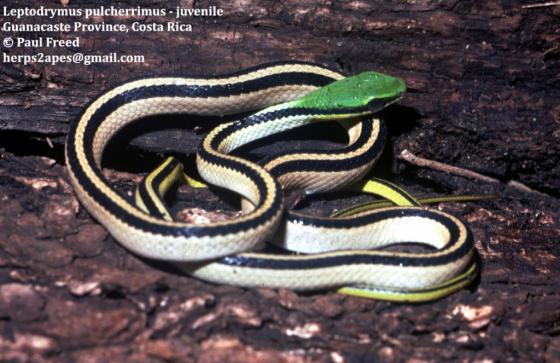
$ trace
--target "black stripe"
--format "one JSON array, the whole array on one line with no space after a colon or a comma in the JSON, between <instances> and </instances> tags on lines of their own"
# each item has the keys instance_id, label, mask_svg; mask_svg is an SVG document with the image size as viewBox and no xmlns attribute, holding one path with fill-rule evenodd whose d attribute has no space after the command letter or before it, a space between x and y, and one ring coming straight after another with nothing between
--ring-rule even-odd
<instances>
[{"instance_id":1,"label":"black stripe","mask_svg":"<svg viewBox=\"0 0 560 363\"><path fill-rule=\"evenodd\" d=\"M96 110L89 120L84 133L83 145L92 145L95 133L105 118L115 110L125 104L130 102L153 97L203 97L240 94L246 92L252 92L264 88L280 85L309 83L320 86L330 83L332 79L321 75L298 72L291 72L274 75L232 85L210 87L189 85L172 85L139 87L122 93L110 99ZM130 214L114 203L91 182L80 166L75 148L77 120L70 129L67 141L67 154L68 166L81 183L85 191L93 198L97 200L112 214L119 217L126 223L134 225L148 232L181 236L192 236L225 234L231 232L231 226L191 226L187 228L170 227L148 223ZM244 229L258 226L264 221L269 219L281 205L281 196L278 192L268 213L262 215L254 219L236 224L236 228ZM243 164L238 163L235 167L255 179L259 191L263 191L265 187L264 183L252 169L247 167ZM85 155L88 163L99 178L104 180L100 170L95 164L94 158L90 148L86 146ZM233 162L226 160L218 160L215 156L213 162L219 165L226 163L230 166ZM307 110L311 112L321 112L321 110Z\"/></svg>"},{"instance_id":2,"label":"black stripe","mask_svg":"<svg viewBox=\"0 0 560 363\"><path fill-rule=\"evenodd\" d=\"M256 66L250 67L216 76L214 75L207 75L187 74L181 75L164 73L155 75L148 75L130 78L125 81L117 82L113 84L112 89L137 81L164 78L185 78L198 80L211 79L221 80L241 76L264 69L277 66L298 65L317 67L336 73L340 74L343 76L349 76L346 72L341 71L334 68L311 62L297 61L287 60L289 61L280 61L264 63ZM320 87L324 86L336 80L336 79L330 77L317 74L313 84L309 84ZM107 92L106 91L93 98L82 108L85 110L100 97ZM298 83L293 83L299 85L303 84L302 82L297 80L297 77L292 77ZM299 73L297 72L289 72L281 74L295 73ZM78 117L73 124L77 123L79 119ZM272 87L276 85L271 84L267 87Z\"/></svg>"},{"instance_id":3,"label":"black stripe","mask_svg":"<svg viewBox=\"0 0 560 363\"><path fill-rule=\"evenodd\" d=\"M151 197L148 191L148 186L147 179L149 175L143 178L138 187L138 192L143 202L148 210L148 213L159 218L164 218L165 216L159 209L156 205L155 202ZM163 195L161 195L159 191L159 187L172 172L179 166L179 162L173 158L152 180L151 188L157 196L159 200L163 203Z\"/></svg>"},{"instance_id":4,"label":"black stripe","mask_svg":"<svg viewBox=\"0 0 560 363\"><path fill-rule=\"evenodd\" d=\"M306 154L317 154L321 155L325 154L332 155L337 155L352 152L362 147L369 139L373 131L373 124L372 120L360 120L361 127L360 134L358 138L350 145L344 146L343 148L326 151L323 149L304 149L300 151L281 153L273 155L269 155L264 157L258 161L259 165L263 165L264 166L274 159L291 155ZM274 168L269 170L272 175Z\"/></svg>"},{"instance_id":5,"label":"black stripe","mask_svg":"<svg viewBox=\"0 0 560 363\"><path fill-rule=\"evenodd\" d=\"M425 267L430 266L443 265L461 258L468 254L472 249L472 240L469 233L469 239L456 250L450 253L436 256L416 256L412 257L406 256L374 255L363 254L357 253L352 255L348 255L325 257L320 257L310 260L282 260L262 258L246 257L239 255L227 257L218 261L218 263L230 266L269 269L286 270L291 269L304 271L307 269L325 268L342 265L348 265L371 264L397 266L408 266Z\"/></svg>"},{"instance_id":6,"label":"black stripe","mask_svg":"<svg viewBox=\"0 0 560 363\"><path fill-rule=\"evenodd\" d=\"M433 220L442 224L451 231L458 234L459 230L455 223L443 215L430 210L416 207L403 207L401 208L393 208L381 211L373 211L372 213L360 216L348 218L329 218L307 217L296 214L291 214L288 218L288 222L293 223L327 228L346 229L360 227L386 219L404 217L420 217Z\"/></svg>"},{"instance_id":7,"label":"black stripe","mask_svg":"<svg viewBox=\"0 0 560 363\"><path fill-rule=\"evenodd\" d=\"M217 85L157 85L134 88L114 97L111 101L121 98L126 102L153 97L200 97L198 98L232 96L249 93L268 88L287 85L309 85L318 87L323 86L333 81L333 79L319 74L300 72L287 72L289 73L273 74L259 78L233 84Z\"/></svg>"},{"instance_id":8,"label":"black stripe","mask_svg":"<svg viewBox=\"0 0 560 363\"><path fill-rule=\"evenodd\" d=\"M345 171L355 169L370 163L379 157L385 144L387 131L385 123L380 120L378 137L372 146L365 152L352 158L342 160L338 159L320 160L294 160L279 164L269 171L273 176L278 177L291 172L297 172L301 171L314 172ZM364 130L357 141L350 146L336 151L336 153L347 153L352 152L364 146L371 136L373 130L370 120L362 122ZM308 151L300 151L292 154L311 153L325 154L325 151ZM332 152L327 153L332 154Z\"/></svg>"},{"instance_id":9,"label":"black stripe","mask_svg":"<svg viewBox=\"0 0 560 363\"><path fill-rule=\"evenodd\" d=\"M245 257L241 255L232 256L221 259L217 263L230 266L281 270L294 269L304 271L308 269L326 268L341 265L372 264L396 266L430 266L443 265L461 258L465 256L471 252L473 248L472 235L468 231L466 241L458 249L446 254L435 256L399 256L359 254L324 257L320 257L310 260L282 260L252 257Z\"/></svg>"},{"instance_id":10,"label":"black stripe","mask_svg":"<svg viewBox=\"0 0 560 363\"><path fill-rule=\"evenodd\" d=\"M186 236L216 235L230 233L232 226L192 226L183 229L151 224L131 215L114 203L93 184L85 174L79 165L74 146L76 129L75 123L69 133L67 145L68 162L71 169L91 196L107 208L113 215L118 216L125 222L152 233ZM143 87L125 92L112 98L98 108L88 122L84 135L84 145L92 145L95 133L105 118L116 109L125 104L134 101L158 96L159 97L190 96L199 94L200 87L196 86L159 86ZM305 73L285 73L281 75L276 75L242 83L231 87L217 86L215 91L203 88L214 96L222 94L227 95L237 92L250 92L270 86L271 81L273 85L282 84L303 84L303 82L316 82L320 86L333 80L326 77ZM258 226L276 214L282 203L279 191L274 198L272 207L264 214L255 219L237 223L234 228L245 229ZM234 167L247 175L254 180L262 196L266 186L264 182L254 170L240 163L236 163ZM86 152L86 159L99 178L103 180L101 172L95 165L93 154L89 148ZM222 159L207 154L209 161L218 165L232 167L232 161ZM312 113L317 111L308 110Z\"/></svg>"},{"instance_id":11,"label":"black stripe","mask_svg":"<svg viewBox=\"0 0 560 363\"><path fill-rule=\"evenodd\" d=\"M351 108L342 108L334 110L328 109L294 107L256 114L251 115L241 120L233 122L229 125L218 132L215 136L211 143L211 148L218 149L221 141L225 138L225 136L256 125L268 122L272 120L294 116L307 116L311 118L315 116L333 116L333 118L338 115L359 114L365 112L369 112L369 108L366 106L361 107Z\"/></svg>"},{"instance_id":12,"label":"black stripe","mask_svg":"<svg viewBox=\"0 0 560 363\"><path fill-rule=\"evenodd\" d=\"M232 232L232 226L208 225L200 226L192 225L186 228L171 227L149 223L133 215L122 209L96 187L85 174L78 164L77 158L70 156L68 158L69 166L80 182L91 197L95 199L105 207L112 214L128 224L148 232L157 234L190 237L195 236L203 236L207 235L211 236L228 234ZM234 228L238 228L243 230L259 226L265 221L269 220L282 206L282 197L278 188L278 192L273 201L272 206L266 213L252 220L243 221L235 224ZM255 179L258 185L264 183L252 169L245 168L243 164L236 165L251 177ZM73 151L69 150L69 155Z\"/></svg>"},{"instance_id":13,"label":"black stripe","mask_svg":"<svg viewBox=\"0 0 560 363\"><path fill-rule=\"evenodd\" d=\"M138 186L138 193L142 201L146 207L149 214L155 217L160 218L164 218L164 214L160 212L160 211L155 204L153 200L149 195L145 181L145 177Z\"/></svg>"},{"instance_id":14,"label":"black stripe","mask_svg":"<svg viewBox=\"0 0 560 363\"><path fill-rule=\"evenodd\" d=\"M174 158L172 158L170 162L153 178L153 180L152 184L159 198L163 198L163 197L159 192L159 187L176 168L181 167L179 161Z\"/></svg>"},{"instance_id":15,"label":"black stripe","mask_svg":"<svg viewBox=\"0 0 560 363\"><path fill-rule=\"evenodd\" d=\"M227 257L219 261L220 263L233 266L262 268L269 269L292 269L323 268L343 264L371 264L417 266L431 266L443 264L459 259L469 253L474 247L471 231L466 227L466 240L460 247L451 253L433 257L415 257L359 254L329 257L319 257L315 259L302 261L294 260L281 260L236 256ZM450 241L440 251L447 249L460 237L460 230L455 223L443 215L427 210L415 208L398 208L351 219L328 219L316 220L322 222L321 226L339 228L351 228L377 222L383 219L401 217L411 217L415 216L432 219L444 225L450 233ZM417 243L417 241L402 241L402 243Z\"/></svg>"}]
</instances>

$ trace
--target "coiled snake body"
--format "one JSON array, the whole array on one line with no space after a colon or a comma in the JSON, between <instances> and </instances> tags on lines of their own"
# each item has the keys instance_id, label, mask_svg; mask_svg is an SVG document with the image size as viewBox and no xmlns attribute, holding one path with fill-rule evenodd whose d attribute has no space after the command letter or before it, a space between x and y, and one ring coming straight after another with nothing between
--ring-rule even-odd
<instances>
[{"instance_id":1,"label":"coiled snake body","mask_svg":"<svg viewBox=\"0 0 560 363\"><path fill-rule=\"evenodd\" d=\"M257 67L234 74L215 77L154 77L133 81L114 88L93 101L70 129L66 146L66 159L71 181L78 197L87 210L124 246L141 256L175 262L191 274L209 281L247 286L283 287L302 290L349 286L345 292L378 297L412 294L416 291L429 291L456 288L472 277L473 242L469 231L455 216L414 205L384 208L349 217L334 219L305 216L290 212L285 220L280 182L286 188L303 188L309 193L339 188L362 176L376 160L384 143L385 130L382 121L363 119L400 99L406 87L400 79L374 72L368 72L348 78L337 72L318 65L296 62L288 62ZM228 115L253 110L260 111L241 120L220 125L205 137L197 155L197 168L207 182L237 192L254 206L253 210L237 219L205 225L196 225L174 221L165 210L161 200L162 195L180 172L176 161L167 161L151 175L140 189L137 206L116 192L101 174L101 158L108 141L123 128L146 116L165 114ZM344 150L325 152L292 152L269 160L261 166L229 153L252 141L303 125L324 120L336 120L347 128L351 142ZM281 224L283 229L282 245L286 248L314 254L293 256L247 252L272 236ZM380 247L403 242L423 243L435 247L434 251L411 253L361 249ZM467 269L472 272L461 275Z\"/></svg>"}]
</instances>

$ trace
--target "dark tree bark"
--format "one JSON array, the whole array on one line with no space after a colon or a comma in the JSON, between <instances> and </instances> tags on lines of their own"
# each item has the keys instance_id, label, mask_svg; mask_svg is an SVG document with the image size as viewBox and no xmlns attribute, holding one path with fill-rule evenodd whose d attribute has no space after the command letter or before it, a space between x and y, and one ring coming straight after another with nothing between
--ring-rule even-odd
<instances>
[{"instance_id":1,"label":"dark tree bark","mask_svg":"<svg viewBox=\"0 0 560 363\"><path fill-rule=\"evenodd\" d=\"M367 1L125 1L114 6L162 8L217 6L225 11L223 17L182 19L194 27L191 33L149 32L102 32L55 34L23 33L9 36L70 38L80 35L80 52L87 54L144 54L144 63L68 64L0 64L0 360L22 362L63 361L346 362L399 361L560 361L560 249L558 245L560 234L560 6L551 3L531 8L523 1L429 1L399 2ZM403 305L343 296L330 291L299 295L287 290L253 289L211 285L180 274L165 264L140 259L120 247L79 205L68 183L64 166L63 145L69 124L95 96L119 82L153 74L218 74L272 61L293 59L320 62L352 74L371 69L402 77L410 90L401 103L382 113L390 128L390 142L374 174L392 179L418 195L469 193L498 194L496 200L467 203L447 203L437 206L465 220L472 229L482 264L480 282L434 304ZM120 157L106 157L106 165L122 171L108 174L122 192L130 192L139 178L167 153L193 153L206 130L216 123L176 118L162 121L173 129L140 134L134 130L113 146ZM476 172L496 180L490 183L413 165L399 157L404 148L419 156ZM233 208L207 190L178 190L178 209L195 206L211 210ZM327 145L340 140L320 137L334 130L329 125L291 133L290 148ZM305 208L324 214L369 198L347 194L313 198ZM284 140L276 139L243 150L257 158L285 148ZM10 56L41 53L69 55L78 49L2 48ZM163 22L161 18L90 18L91 23ZM25 18L19 21L3 16L2 21L45 23L80 21L74 18ZM92 8L107 4L100 0L71 1L70 8ZM30 2L14 0L7 7L24 8ZM58 2L37 1L35 6L60 7ZM192 159L186 158L188 170L194 170Z\"/></svg>"}]
</instances>

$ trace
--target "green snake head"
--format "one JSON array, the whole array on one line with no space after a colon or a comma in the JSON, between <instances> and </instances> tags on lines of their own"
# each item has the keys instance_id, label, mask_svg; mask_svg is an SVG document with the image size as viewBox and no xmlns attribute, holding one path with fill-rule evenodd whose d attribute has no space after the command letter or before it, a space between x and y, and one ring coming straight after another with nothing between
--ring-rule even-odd
<instances>
[{"instance_id":1,"label":"green snake head","mask_svg":"<svg viewBox=\"0 0 560 363\"><path fill-rule=\"evenodd\" d=\"M365 72L358 75L341 79L314 91L299 99L294 102L296 107L311 108L330 111L333 114L364 114L376 112L397 101L401 98L406 89L404 81L398 78L376 72Z\"/></svg>"}]
</instances>

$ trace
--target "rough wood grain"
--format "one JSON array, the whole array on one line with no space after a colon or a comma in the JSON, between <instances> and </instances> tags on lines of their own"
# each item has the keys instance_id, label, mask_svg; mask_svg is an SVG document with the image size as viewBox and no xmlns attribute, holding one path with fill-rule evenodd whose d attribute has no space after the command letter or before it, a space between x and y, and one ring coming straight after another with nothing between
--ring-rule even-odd
<instances>
[{"instance_id":1,"label":"rough wood grain","mask_svg":"<svg viewBox=\"0 0 560 363\"><path fill-rule=\"evenodd\" d=\"M109 52L145 54L144 64L50 65L0 64L0 360L21 362L64 361L340 362L403 361L560 361L559 247L560 189L560 6L525 8L522 1L416 1L402 2L356 1L143 1L125 0L117 6L182 7L219 5L226 14L218 19L193 19L193 33L92 33L82 36L81 52L96 54ZM465 204L443 204L438 207L465 219L473 230L483 267L478 285L436 303L417 306L399 305L352 298L327 292L305 295L284 291L214 286L175 273L169 266L136 258L122 248L79 206L66 180L61 149L68 126L87 102L114 83L149 74L216 74L280 59L316 61L353 73L373 69L403 77L411 90L403 101L383 114L390 126L391 142L375 172L400 183L418 195L442 193L499 193L498 200ZM130 172L147 171L164 152L193 152L206 129L199 118L183 127L184 118L164 120L175 129L142 135L133 131L121 141L132 141L129 148L116 144L121 159L107 158L108 165ZM499 179L505 184L487 184L409 165L396 157L405 148L417 155L472 170ZM179 190L177 207L232 208L208 191ZM363 196L340 195L314 198L304 208L323 214L368 198ZM333 131L327 126L294 134L289 147L329 145L337 138L323 141L320 136ZM286 146L278 139L244 150L256 158ZM124 192L132 190L135 179L128 174L112 174L116 186ZM519 181L537 192L523 192L507 186L506 181ZM98 0L69 3L83 8L107 5ZM9 5L20 8L29 2L15 0ZM2 49L12 55L23 53L21 49ZM119 19L149 23L159 19ZM55 2L36 2L52 7Z\"/></svg>"}]
</instances>

